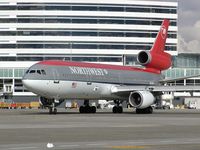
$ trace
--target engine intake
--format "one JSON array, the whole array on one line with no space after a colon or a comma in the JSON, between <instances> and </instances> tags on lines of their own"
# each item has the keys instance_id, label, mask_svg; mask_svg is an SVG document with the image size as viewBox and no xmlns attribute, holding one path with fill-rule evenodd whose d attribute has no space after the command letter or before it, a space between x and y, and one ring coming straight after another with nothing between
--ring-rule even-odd
<instances>
[{"instance_id":1,"label":"engine intake","mask_svg":"<svg viewBox=\"0 0 200 150\"><path fill-rule=\"evenodd\" d=\"M138 54L137 59L137 60L139 63L140 64L146 67L146 68L150 68L155 69L160 71L168 69L170 66L171 68L171 55L167 53L164 52L160 53L153 53L153 51L142 51Z\"/></svg>"},{"instance_id":2,"label":"engine intake","mask_svg":"<svg viewBox=\"0 0 200 150\"><path fill-rule=\"evenodd\" d=\"M144 66L145 65L146 65L151 62L151 56L149 52L145 51L141 51L138 55L137 60L140 64Z\"/></svg>"},{"instance_id":3,"label":"engine intake","mask_svg":"<svg viewBox=\"0 0 200 150\"><path fill-rule=\"evenodd\" d=\"M134 91L136 92L131 92L129 96L129 104L134 107L136 108L140 108L141 109L146 108L153 104L155 102L155 98L151 92L147 91Z\"/></svg>"}]
</instances>

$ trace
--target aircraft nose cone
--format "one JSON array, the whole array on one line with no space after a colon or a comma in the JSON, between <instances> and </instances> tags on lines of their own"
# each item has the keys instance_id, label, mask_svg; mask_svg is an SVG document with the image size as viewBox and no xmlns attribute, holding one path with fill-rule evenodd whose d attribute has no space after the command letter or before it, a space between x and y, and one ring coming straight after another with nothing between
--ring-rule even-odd
<instances>
[{"instance_id":1,"label":"aircraft nose cone","mask_svg":"<svg viewBox=\"0 0 200 150\"><path fill-rule=\"evenodd\" d=\"M22 81L22 82L25 88L29 91L35 93L39 93L41 89L40 88L38 85L41 85L39 84L33 80L25 79L23 80Z\"/></svg>"},{"instance_id":2,"label":"aircraft nose cone","mask_svg":"<svg viewBox=\"0 0 200 150\"><path fill-rule=\"evenodd\" d=\"M25 79L23 79L22 82L24 86L25 86L28 90L31 85L29 80Z\"/></svg>"},{"instance_id":3,"label":"aircraft nose cone","mask_svg":"<svg viewBox=\"0 0 200 150\"><path fill-rule=\"evenodd\" d=\"M27 79L23 79L25 80L22 80L23 85L30 91L32 91L32 92L38 89L38 86L39 84L33 80Z\"/></svg>"},{"instance_id":4,"label":"aircraft nose cone","mask_svg":"<svg viewBox=\"0 0 200 150\"><path fill-rule=\"evenodd\" d=\"M25 88L30 92L41 95L44 93L45 89L42 85L40 79L39 81L37 80L27 79L23 79L22 82Z\"/></svg>"}]
</instances>

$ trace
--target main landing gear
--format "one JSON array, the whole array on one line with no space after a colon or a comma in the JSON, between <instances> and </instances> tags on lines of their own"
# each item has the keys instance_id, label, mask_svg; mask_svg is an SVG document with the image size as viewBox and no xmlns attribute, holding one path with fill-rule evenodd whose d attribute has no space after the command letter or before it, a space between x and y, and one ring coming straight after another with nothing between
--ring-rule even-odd
<instances>
[{"instance_id":1,"label":"main landing gear","mask_svg":"<svg viewBox=\"0 0 200 150\"><path fill-rule=\"evenodd\" d=\"M123 101L115 100L114 99L114 103L117 105L114 106L112 111L114 112L112 113L123 113L123 107L121 106L122 102Z\"/></svg>"},{"instance_id":2,"label":"main landing gear","mask_svg":"<svg viewBox=\"0 0 200 150\"><path fill-rule=\"evenodd\" d=\"M136 112L138 114L152 114L153 113L153 109L150 105L149 107L142 109L138 109L137 107Z\"/></svg>"},{"instance_id":3,"label":"main landing gear","mask_svg":"<svg viewBox=\"0 0 200 150\"><path fill-rule=\"evenodd\" d=\"M96 113L96 107L94 106L90 106L89 104L89 100L84 100L84 105L82 106L80 106L79 111L81 113Z\"/></svg>"}]
</instances>

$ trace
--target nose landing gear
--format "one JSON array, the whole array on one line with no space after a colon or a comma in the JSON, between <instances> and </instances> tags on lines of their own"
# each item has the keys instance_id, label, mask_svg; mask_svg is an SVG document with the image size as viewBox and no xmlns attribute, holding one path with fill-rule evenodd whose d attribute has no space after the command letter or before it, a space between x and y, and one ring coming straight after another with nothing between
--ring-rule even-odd
<instances>
[{"instance_id":1,"label":"nose landing gear","mask_svg":"<svg viewBox=\"0 0 200 150\"><path fill-rule=\"evenodd\" d=\"M57 109L52 107L49 107L49 114L57 114Z\"/></svg>"},{"instance_id":2,"label":"nose landing gear","mask_svg":"<svg viewBox=\"0 0 200 150\"><path fill-rule=\"evenodd\" d=\"M51 106L49 106L49 114L57 114L57 108L55 106L56 100L53 101Z\"/></svg>"}]
</instances>

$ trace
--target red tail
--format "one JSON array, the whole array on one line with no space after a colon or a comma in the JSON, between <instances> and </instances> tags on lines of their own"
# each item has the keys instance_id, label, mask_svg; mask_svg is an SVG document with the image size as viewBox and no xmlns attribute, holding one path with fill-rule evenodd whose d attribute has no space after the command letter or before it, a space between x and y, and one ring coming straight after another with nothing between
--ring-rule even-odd
<instances>
[{"instance_id":1,"label":"red tail","mask_svg":"<svg viewBox=\"0 0 200 150\"><path fill-rule=\"evenodd\" d=\"M167 37L169 22L170 21L166 19L164 20L163 20L159 33L158 33L155 41L151 49L151 52L154 53L160 53L164 52L165 45Z\"/></svg>"},{"instance_id":2,"label":"red tail","mask_svg":"<svg viewBox=\"0 0 200 150\"><path fill-rule=\"evenodd\" d=\"M171 67L172 62L171 61L171 55L165 52L164 51L167 37L169 22L170 21L166 19L164 20L163 21L160 30L158 33L154 43L150 51L151 52L145 51L141 51L138 55L138 62L142 65L146 67L146 69L153 70L159 73L163 70L165 70Z\"/></svg>"}]
</instances>

